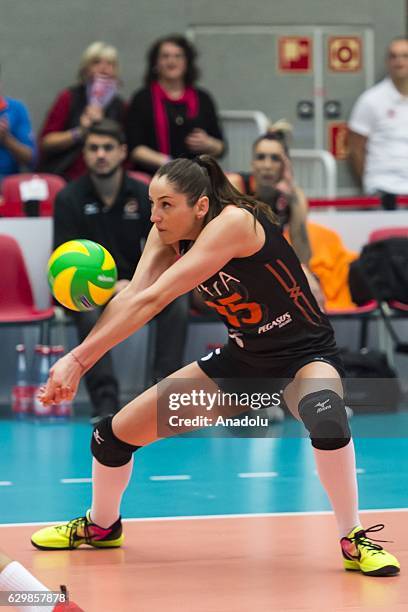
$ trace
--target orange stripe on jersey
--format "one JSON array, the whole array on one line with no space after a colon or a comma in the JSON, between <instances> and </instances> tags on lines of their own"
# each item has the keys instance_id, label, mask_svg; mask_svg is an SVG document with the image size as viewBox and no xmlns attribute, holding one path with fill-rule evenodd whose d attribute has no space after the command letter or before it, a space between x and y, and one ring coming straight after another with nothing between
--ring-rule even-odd
<instances>
[{"instance_id":1,"label":"orange stripe on jersey","mask_svg":"<svg viewBox=\"0 0 408 612\"><path fill-rule=\"evenodd\" d=\"M282 260L278 259L277 263L284 271L290 280L292 284L290 285L286 282L279 272L269 264L265 264L265 266L274 276L285 290L294 303L302 313L307 320L314 325L318 325L318 323L312 319L312 316L307 312L306 308L320 321L321 318L314 308L297 283L295 278L291 272L283 262ZM300 302L301 299L304 303L303 306Z\"/></svg>"}]
</instances>

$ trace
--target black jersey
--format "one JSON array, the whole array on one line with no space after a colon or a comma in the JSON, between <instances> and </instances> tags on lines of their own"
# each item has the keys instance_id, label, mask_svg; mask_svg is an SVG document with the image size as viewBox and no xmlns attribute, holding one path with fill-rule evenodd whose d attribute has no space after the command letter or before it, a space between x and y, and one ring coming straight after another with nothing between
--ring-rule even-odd
<instances>
[{"instance_id":1,"label":"black jersey","mask_svg":"<svg viewBox=\"0 0 408 612\"><path fill-rule=\"evenodd\" d=\"M316 354L323 352L328 355L337 353L333 330L327 317L320 309L311 291L298 259L292 248L282 235L279 225L273 223L261 212L258 219L264 229L266 238L263 247L256 253L250 257L232 259L218 272L196 288L207 305L215 310L227 325L229 338L228 347L233 355L250 364L278 364L280 359L297 359L302 356Z\"/></svg>"}]
</instances>

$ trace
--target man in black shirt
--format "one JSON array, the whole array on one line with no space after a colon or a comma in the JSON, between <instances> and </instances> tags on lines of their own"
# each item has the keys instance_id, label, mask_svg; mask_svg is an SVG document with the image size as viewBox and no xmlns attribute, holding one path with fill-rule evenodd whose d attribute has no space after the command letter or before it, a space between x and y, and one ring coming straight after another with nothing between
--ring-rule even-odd
<instances>
[{"instance_id":1,"label":"man in black shirt","mask_svg":"<svg viewBox=\"0 0 408 612\"><path fill-rule=\"evenodd\" d=\"M88 173L71 183L57 195L55 204L54 219L54 248L67 241L78 238L86 238L102 244L114 257L118 271L118 280L115 288L116 294L126 287L132 277L141 255L142 244L150 231L150 210L147 185L128 176L122 168L127 152L123 134L119 125L111 120L105 119L90 128L85 139L83 152ZM153 371L153 379L158 380L166 376L176 367L181 367L187 326L187 299L183 297L169 305L157 318L157 329ZM119 407L119 394L118 383L113 370L111 356L108 352L86 375L85 380L92 404L92 414L91 421L96 422L99 418L116 412ZM81 342L86 337L99 317L101 309L85 312L72 312Z\"/></svg>"}]
</instances>

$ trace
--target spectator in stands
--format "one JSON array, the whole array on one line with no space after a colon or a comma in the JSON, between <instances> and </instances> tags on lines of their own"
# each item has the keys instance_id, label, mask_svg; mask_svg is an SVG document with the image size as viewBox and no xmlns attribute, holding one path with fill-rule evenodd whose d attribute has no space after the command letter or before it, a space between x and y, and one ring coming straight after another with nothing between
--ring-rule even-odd
<instances>
[{"instance_id":1,"label":"spectator in stands","mask_svg":"<svg viewBox=\"0 0 408 612\"><path fill-rule=\"evenodd\" d=\"M349 123L349 147L352 166L366 193L380 193L384 208L395 208L396 195L408 195L408 38L395 38L388 47L386 61L388 76L377 84L366 91L359 97L352 111Z\"/></svg>"},{"instance_id":2,"label":"spectator in stands","mask_svg":"<svg viewBox=\"0 0 408 612\"><path fill-rule=\"evenodd\" d=\"M67 241L80 237L96 241L108 249L116 261L118 272L117 293L126 287L132 277L141 254L142 243L150 230L150 207L147 184L131 179L123 170L122 164L127 155L123 132L118 123L106 118L90 126L85 137L83 153L88 173L73 181L56 196L54 220L54 248ZM156 319L157 329L153 371L153 377L155 381L165 377L176 367L181 367L187 326L187 298L183 297L167 307ZM118 383L114 373L109 352L84 376L92 405L92 422L117 411L119 398ZM74 318L81 341L88 335L100 314L100 309L84 312L69 312Z\"/></svg>"},{"instance_id":3,"label":"spectator in stands","mask_svg":"<svg viewBox=\"0 0 408 612\"><path fill-rule=\"evenodd\" d=\"M119 74L119 66L117 49L103 42L94 42L86 48L80 61L77 84L61 91L46 117L40 136L41 159L39 170L59 174L68 180L77 178L86 172L86 168L82 154L83 143L88 129L95 123L106 117L123 123L124 119L125 107L123 100L118 96Z\"/></svg>"},{"instance_id":4,"label":"spectator in stands","mask_svg":"<svg viewBox=\"0 0 408 612\"><path fill-rule=\"evenodd\" d=\"M31 123L28 111L25 105L20 101L7 96L3 96L0 92L0 182L6 176L20 172L21 166L29 166L33 163L35 151L34 140Z\"/></svg>"},{"instance_id":5,"label":"spectator in stands","mask_svg":"<svg viewBox=\"0 0 408 612\"><path fill-rule=\"evenodd\" d=\"M312 290L321 307L324 301L318 281L308 268L311 255L311 251L306 224L308 209L308 203L304 193L296 183L293 175L286 135L292 126L283 121L272 125L270 131L258 138L253 144L252 159L252 174L230 174L229 178L235 187L243 192L254 196L263 202L268 203L279 219L283 230L287 230L290 241L301 263Z\"/></svg>"},{"instance_id":6,"label":"spectator in stands","mask_svg":"<svg viewBox=\"0 0 408 612\"><path fill-rule=\"evenodd\" d=\"M210 94L194 85L199 75L195 64L196 50L182 35L172 35L160 39L153 44L148 53L148 64L145 76L145 86L133 95L128 112L127 121L127 140L130 153L131 162L140 169L153 174L157 168L174 157L193 157L204 152L218 158L223 154L225 145L214 102Z\"/></svg>"}]
</instances>

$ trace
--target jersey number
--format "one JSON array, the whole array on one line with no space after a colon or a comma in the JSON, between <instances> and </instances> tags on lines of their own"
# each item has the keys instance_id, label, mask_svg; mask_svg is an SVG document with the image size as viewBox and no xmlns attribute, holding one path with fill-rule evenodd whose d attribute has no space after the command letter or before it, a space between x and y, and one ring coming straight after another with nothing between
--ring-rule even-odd
<instances>
[{"instance_id":1,"label":"jersey number","mask_svg":"<svg viewBox=\"0 0 408 612\"><path fill-rule=\"evenodd\" d=\"M262 310L259 304L252 302L242 302L242 296L238 293L234 293L233 295L217 300L217 302L205 301L208 306L215 309L219 314L227 319L229 324L235 327L240 327L244 324L250 324L255 325L262 321Z\"/></svg>"}]
</instances>

